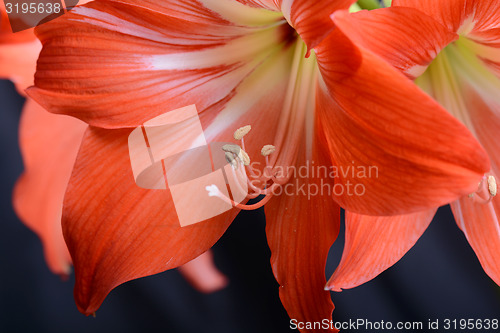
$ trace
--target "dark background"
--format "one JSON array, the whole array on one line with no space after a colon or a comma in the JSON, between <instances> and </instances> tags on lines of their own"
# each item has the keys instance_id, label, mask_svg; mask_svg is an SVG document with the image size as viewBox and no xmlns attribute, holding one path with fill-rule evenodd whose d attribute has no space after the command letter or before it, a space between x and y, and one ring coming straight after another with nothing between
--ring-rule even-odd
<instances>
[{"instance_id":1,"label":"dark background","mask_svg":"<svg viewBox=\"0 0 500 333\"><path fill-rule=\"evenodd\" d=\"M81 315L74 304L72 292L73 280L63 282L46 268L39 239L19 221L12 209L11 194L15 181L22 171L22 162L17 142L17 133L20 114L24 100L18 95L10 82L0 80L0 332L173 332L187 333L210 332L218 333L233 332L290 332L289 319L278 299L278 286L273 277L269 264L270 254L265 237L265 220L263 211L242 212L219 242L214 246L216 264L230 279L230 285L225 289L210 295L200 294L192 289L175 270L130 282L119 287L110 294L94 318ZM332 294L335 305L334 321L365 319L372 321L422 321L425 325L429 319L483 319L500 318L500 290L484 272L462 233L455 223L448 207L440 209L434 221L417 244L400 262L371 282L354 289ZM327 270L328 277L340 259L343 243L343 229L332 250Z\"/></svg>"}]
</instances>

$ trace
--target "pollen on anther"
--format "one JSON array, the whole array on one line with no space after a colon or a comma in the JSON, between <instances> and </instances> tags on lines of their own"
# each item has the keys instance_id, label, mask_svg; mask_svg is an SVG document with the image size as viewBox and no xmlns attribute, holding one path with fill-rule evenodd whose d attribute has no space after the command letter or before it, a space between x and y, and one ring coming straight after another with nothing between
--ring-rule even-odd
<instances>
[{"instance_id":1,"label":"pollen on anther","mask_svg":"<svg viewBox=\"0 0 500 333\"><path fill-rule=\"evenodd\" d=\"M233 136L235 140L240 140L251 131L251 127L250 125L246 125L246 126L239 128L235 131Z\"/></svg>"},{"instance_id":2,"label":"pollen on anther","mask_svg":"<svg viewBox=\"0 0 500 333\"><path fill-rule=\"evenodd\" d=\"M249 155L243 150L241 150L239 155L238 156L242 161L245 166L249 166L251 161Z\"/></svg>"},{"instance_id":3,"label":"pollen on anther","mask_svg":"<svg viewBox=\"0 0 500 333\"><path fill-rule=\"evenodd\" d=\"M236 168L237 166L237 162L235 158L233 153L229 152L225 152L225 157L226 161L234 167Z\"/></svg>"},{"instance_id":4,"label":"pollen on anther","mask_svg":"<svg viewBox=\"0 0 500 333\"><path fill-rule=\"evenodd\" d=\"M490 194L492 197L496 196L497 192L497 185L495 177L490 175L487 180L488 184L488 190Z\"/></svg>"},{"instance_id":5,"label":"pollen on anther","mask_svg":"<svg viewBox=\"0 0 500 333\"><path fill-rule=\"evenodd\" d=\"M251 165L250 164L250 159L248 155L240 146L232 144L227 144L222 147L223 152L232 153L238 157L245 166Z\"/></svg>"},{"instance_id":6,"label":"pollen on anther","mask_svg":"<svg viewBox=\"0 0 500 333\"><path fill-rule=\"evenodd\" d=\"M275 146L271 145L265 145L261 150L262 157L263 156L268 156L275 152L276 150Z\"/></svg>"},{"instance_id":7,"label":"pollen on anther","mask_svg":"<svg viewBox=\"0 0 500 333\"><path fill-rule=\"evenodd\" d=\"M238 155L242 149L241 148L240 146L233 144L226 144L222 146L222 150L225 152L228 152L233 153L236 155Z\"/></svg>"}]
</instances>

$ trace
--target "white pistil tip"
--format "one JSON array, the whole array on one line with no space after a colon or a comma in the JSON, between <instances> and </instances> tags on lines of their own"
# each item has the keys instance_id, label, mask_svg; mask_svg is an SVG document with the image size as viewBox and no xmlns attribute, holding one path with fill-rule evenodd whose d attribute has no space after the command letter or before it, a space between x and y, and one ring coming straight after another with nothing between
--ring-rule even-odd
<instances>
[{"instance_id":1,"label":"white pistil tip","mask_svg":"<svg viewBox=\"0 0 500 333\"><path fill-rule=\"evenodd\" d=\"M496 196L497 192L497 185L495 177L490 175L487 179L488 186L488 190L490 194L492 197Z\"/></svg>"},{"instance_id":2,"label":"white pistil tip","mask_svg":"<svg viewBox=\"0 0 500 333\"><path fill-rule=\"evenodd\" d=\"M206 191L207 190L209 197L214 197L214 196L218 197L219 195L219 191L218 187L214 184L205 187Z\"/></svg>"},{"instance_id":3,"label":"white pistil tip","mask_svg":"<svg viewBox=\"0 0 500 333\"><path fill-rule=\"evenodd\" d=\"M275 146L271 145L265 145L261 150L262 157L263 156L268 156L275 152L276 150Z\"/></svg>"},{"instance_id":4,"label":"white pistil tip","mask_svg":"<svg viewBox=\"0 0 500 333\"><path fill-rule=\"evenodd\" d=\"M233 135L235 140L240 140L251 131L251 126L249 125L242 127L236 130Z\"/></svg>"}]
</instances>

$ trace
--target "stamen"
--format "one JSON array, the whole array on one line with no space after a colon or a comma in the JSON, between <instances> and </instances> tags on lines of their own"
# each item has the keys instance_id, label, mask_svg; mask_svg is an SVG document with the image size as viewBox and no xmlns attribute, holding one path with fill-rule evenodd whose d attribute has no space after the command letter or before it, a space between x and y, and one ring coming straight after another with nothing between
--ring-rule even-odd
<instances>
[{"instance_id":1,"label":"stamen","mask_svg":"<svg viewBox=\"0 0 500 333\"><path fill-rule=\"evenodd\" d=\"M289 181L287 177L276 176L276 172L273 172L273 167L270 162L269 156L276 151L275 145L265 145L261 150L261 155L265 157L266 163L266 167L262 176L257 176L252 168L247 168L243 167L240 169L238 165L240 161L244 166L249 166L251 161L245 150L245 143L244 136L248 134L251 130L251 126L247 125L238 129L234 132L234 136L235 140L241 140L241 146L234 144L226 144L221 148L225 153L225 160L232 165L232 175L236 181L236 185L241 193L247 193L245 198L250 199L255 198L261 195L265 195L263 199L256 203L251 205L241 204L232 200L219 190L215 184L206 187L209 196L212 197L216 196L234 207L244 210L252 210L264 206L276 192L277 189ZM241 182L246 180L247 186L245 189ZM247 175L247 171L253 179L252 181ZM257 181L258 187L252 182Z\"/></svg>"},{"instance_id":2,"label":"stamen","mask_svg":"<svg viewBox=\"0 0 500 333\"><path fill-rule=\"evenodd\" d=\"M251 131L251 126L249 125L242 127L236 130L233 135L234 139L239 141L240 140Z\"/></svg>"}]
</instances>

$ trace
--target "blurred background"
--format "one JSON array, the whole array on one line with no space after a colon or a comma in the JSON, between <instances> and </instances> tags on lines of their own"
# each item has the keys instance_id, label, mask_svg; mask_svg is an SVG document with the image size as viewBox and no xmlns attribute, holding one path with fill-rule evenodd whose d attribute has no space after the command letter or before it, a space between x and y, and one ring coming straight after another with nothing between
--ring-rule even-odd
<instances>
[{"instance_id":1,"label":"blurred background","mask_svg":"<svg viewBox=\"0 0 500 333\"><path fill-rule=\"evenodd\" d=\"M262 210L242 212L213 249L217 266L230 280L228 287L212 294L199 294L175 270L127 283L112 291L95 317L86 317L78 312L73 300L73 276L66 282L51 273L45 263L41 244L37 236L21 223L12 209L11 196L14 184L23 169L18 143L18 124L24 100L9 81L0 81L0 333L15 332L157 332L188 333L211 332L217 333L234 332L298 332L290 329L290 321L279 300L278 287L270 268L270 252L265 239L265 218ZM411 322L420 321L426 324L429 319L491 319L500 317L500 290L484 272L462 233L456 225L448 207L440 209L430 227L409 253L401 261L374 280L354 289L331 294L336 308L333 315L335 322L362 319L373 321ZM341 256L343 245L343 228L332 249L327 268L327 276L331 275Z\"/></svg>"}]
</instances>

